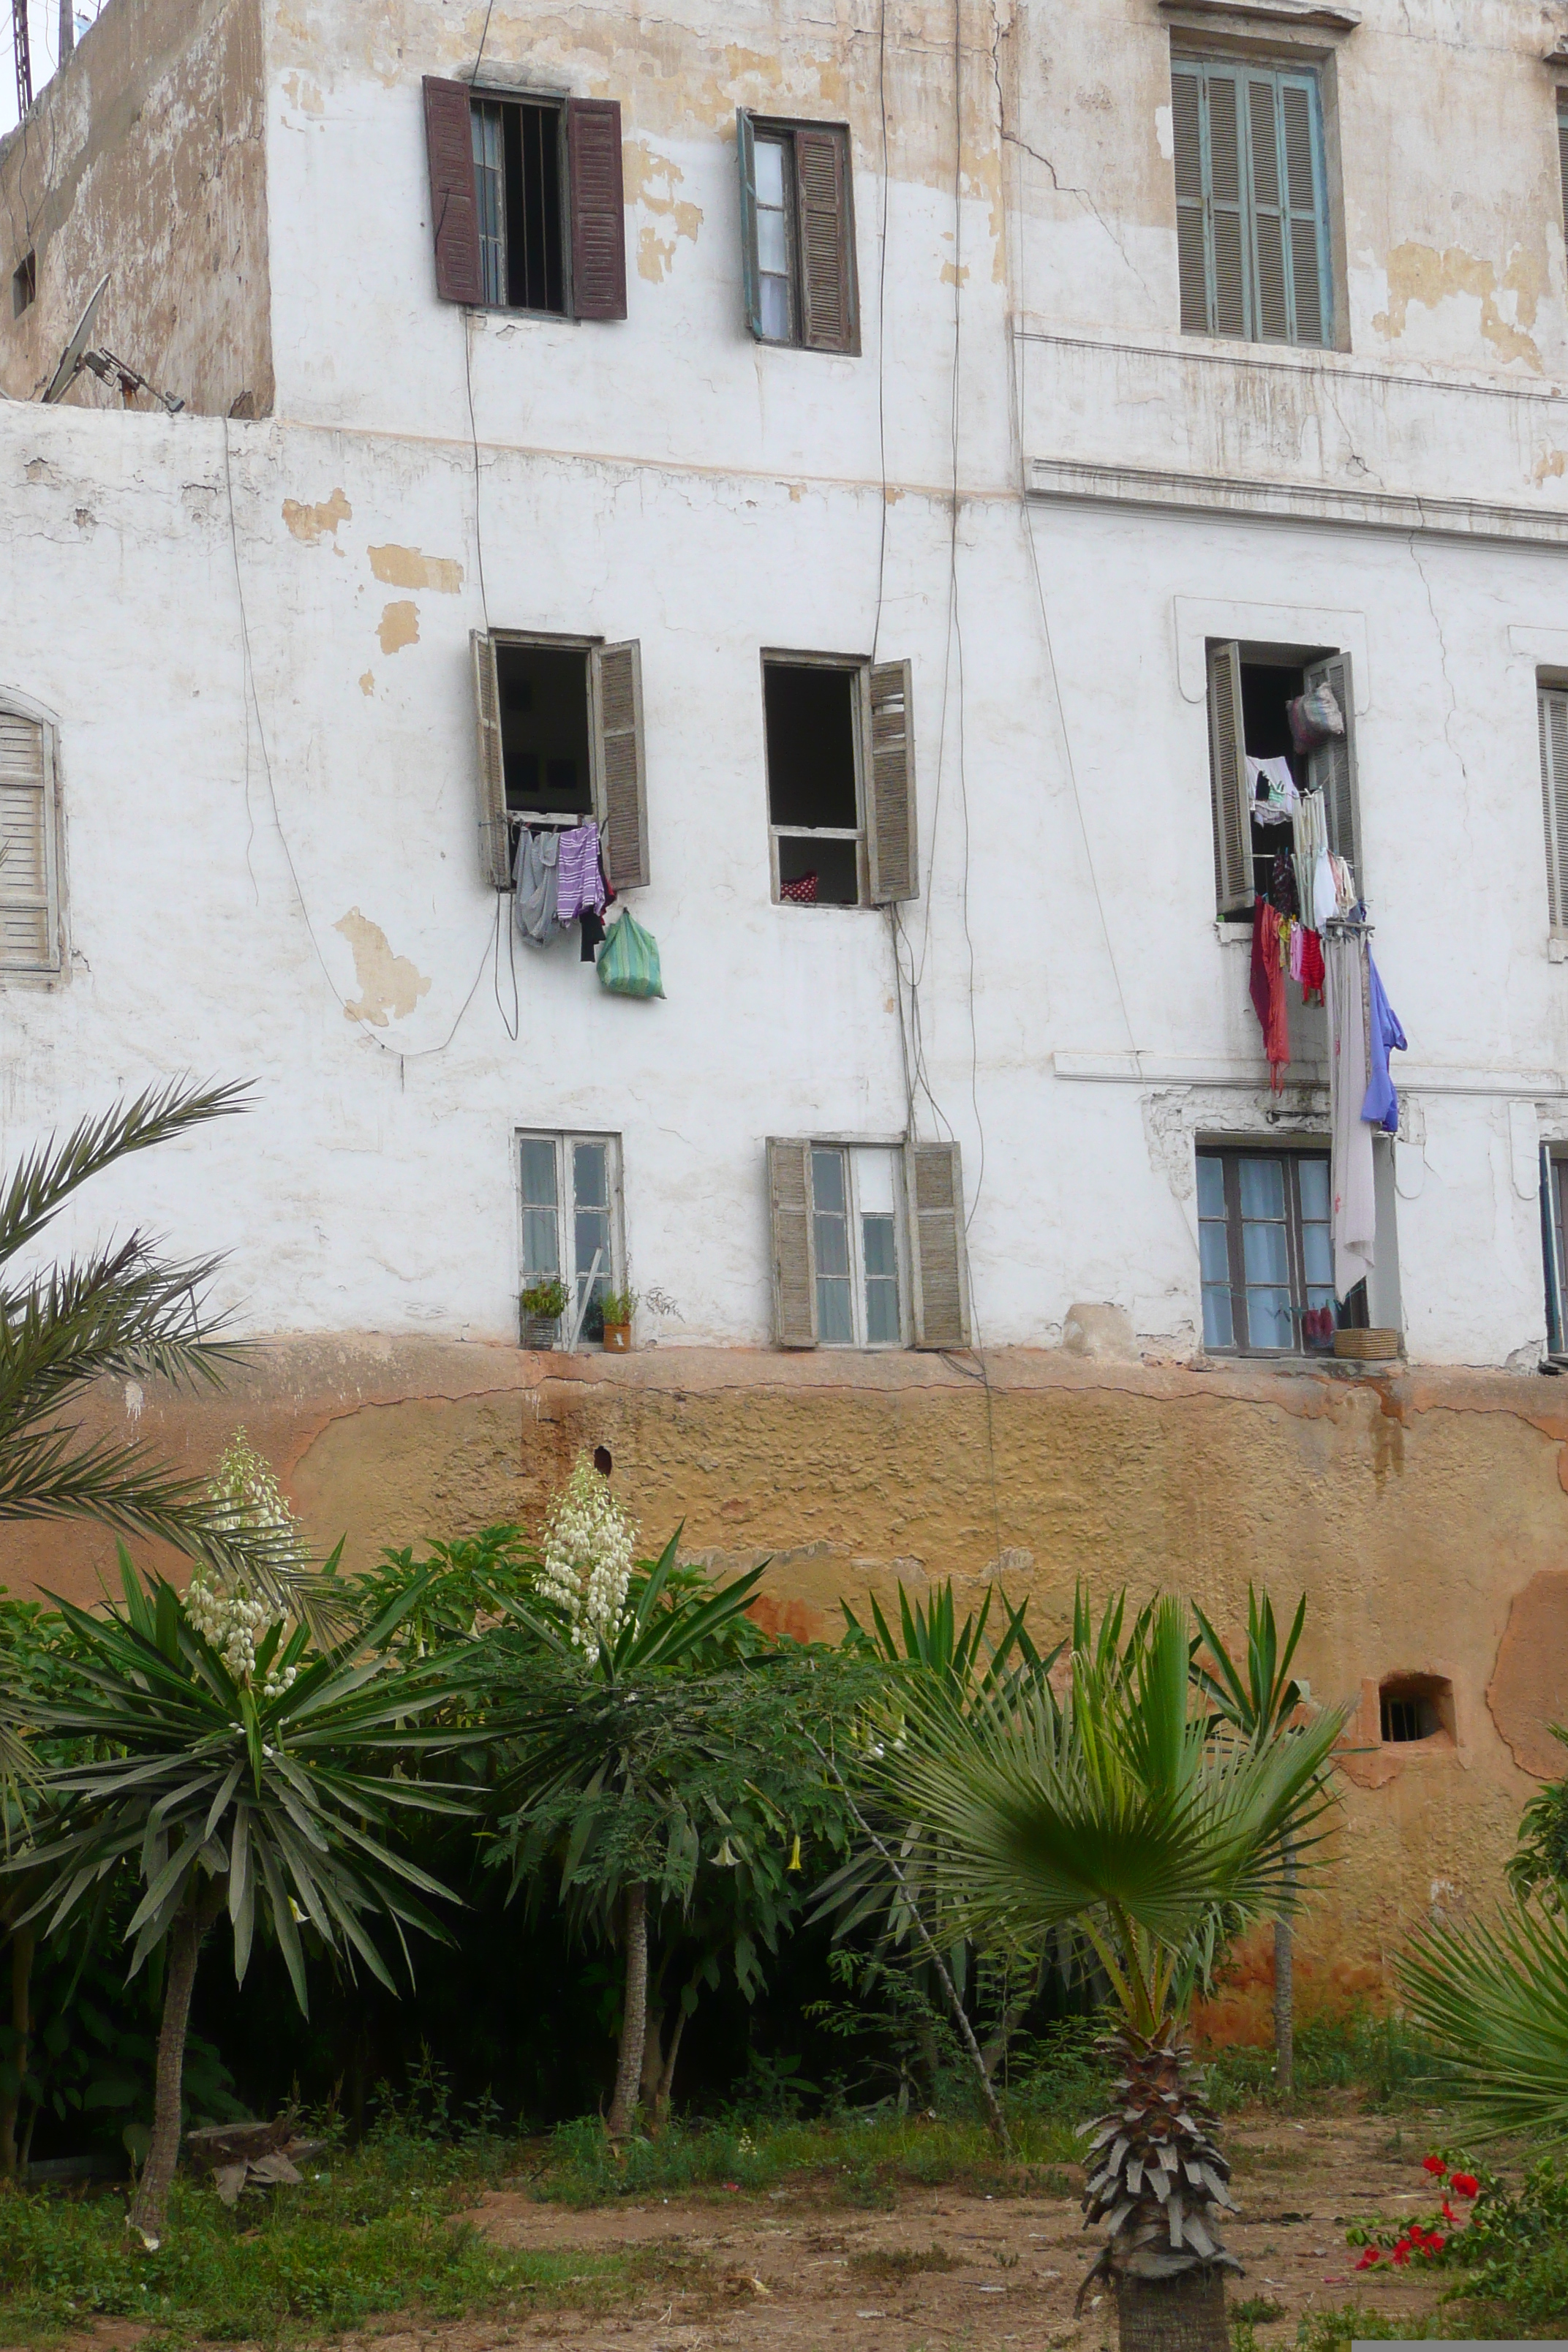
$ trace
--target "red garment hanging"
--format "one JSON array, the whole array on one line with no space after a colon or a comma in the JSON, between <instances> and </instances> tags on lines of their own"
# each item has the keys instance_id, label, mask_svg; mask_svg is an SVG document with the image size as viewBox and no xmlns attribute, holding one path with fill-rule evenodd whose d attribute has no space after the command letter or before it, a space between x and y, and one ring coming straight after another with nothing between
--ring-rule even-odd
<instances>
[{"instance_id":1,"label":"red garment hanging","mask_svg":"<svg viewBox=\"0 0 1568 2352\"><path fill-rule=\"evenodd\" d=\"M1279 1092L1283 1083L1282 1073L1289 1060L1288 1017L1280 950L1281 916L1267 898L1258 897L1255 905L1249 990L1263 1032L1266 1056L1270 1064L1270 1088Z\"/></svg>"}]
</instances>

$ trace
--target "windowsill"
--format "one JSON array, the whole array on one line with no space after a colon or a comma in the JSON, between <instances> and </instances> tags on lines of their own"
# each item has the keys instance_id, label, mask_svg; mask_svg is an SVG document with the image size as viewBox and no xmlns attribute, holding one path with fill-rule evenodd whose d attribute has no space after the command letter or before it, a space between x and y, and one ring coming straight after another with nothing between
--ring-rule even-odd
<instances>
[{"instance_id":1,"label":"windowsill","mask_svg":"<svg viewBox=\"0 0 1568 2352\"><path fill-rule=\"evenodd\" d=\"M1215 936L1221 947L1250 950L1253 937L1251 922L1234 921L1224 918L1215 918L1214 926Z\"/></svg>"},{"instance_id":2,"label":"windowsill","mask_svg":"<svg viewBox=\"0 0 1568 2352\"><path fill-rule=\"evenodd\" d=\"M1222 1369L1266 1369L1293 1377L1325 1374L1342 1380L1385 1376L1391 1369L1401 1371L1406 1368L1404 1357L1371 1360L1342 1358L1331 1353L1310 1356L1291 1354L1250 1353L1247 1354L1202 1349L1192 1359L1195 1369L1213 1370Z\"/></svg>"},{"instance_id":3,"label":"windowsill","mask_svg":"<svg viewBox=\"0 0 1568 2352\"><path fill-rule=\"evenodd\" d=\"M1568 931L1549 932L1546 948L1548 961L1554 963L1568 962Z\"/></svg>"}]
</instances>

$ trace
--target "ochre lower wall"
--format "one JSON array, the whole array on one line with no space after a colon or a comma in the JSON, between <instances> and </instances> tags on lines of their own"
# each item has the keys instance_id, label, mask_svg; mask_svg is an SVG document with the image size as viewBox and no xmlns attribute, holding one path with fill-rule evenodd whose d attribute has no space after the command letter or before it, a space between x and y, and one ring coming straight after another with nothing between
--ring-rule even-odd
<instances>
[{"instance_id":1,"label":"ochre lower wall","mask_svg":"<svg viewBox=\"0 0 1568 2352\"><path fill-rule=\"evenodd\" d=\"M998 1572L1012 1594L1029 1593L1038 1639L1065 1632L1075 1585L1190 1593L1227 1633L1244 1626L1248 1580L1266 1584L1282 1611L1310 1597L1301 1666L1319 1699L1359 1703L1329 1871L1300 1932L1302 2006L1384 1994L1390 1959L1414 1921L1489 1908L1525 1801L1553 1752L1544 1724L1568 1716L1568 1385L1538 1377L1410 1371L1390 1378L1121 1364L1019 1350L976 1360L649 1349L622 1359L355 1336L267 1343L216 1399L109 1391L95 1400L101 1425L144 1435L194 1472L209 1468L237 1423L273 1460L316 1542L346 1538L345 1564L368 1563L381 1549L511 1519L531 1528L580 1448L605 1445L650 1549L683 1522L685 1549L733 1570L772 1557L765 1590L781 1623L798 1634L837 1633L839 1599L953 1577L963 1602ZM4 1531L5 1580L88 1598L112 1564L112 1545L89 1529L12 1526ZM1376 1685L1392 1674L1437 1675L1452 1685L1453 1737L1414 1749L1380 1746ZM1257 2031L1268 2008L1267 1959L1260 1948L1209 2023L1225 2034Z\"/></svg>"}]
</instances>

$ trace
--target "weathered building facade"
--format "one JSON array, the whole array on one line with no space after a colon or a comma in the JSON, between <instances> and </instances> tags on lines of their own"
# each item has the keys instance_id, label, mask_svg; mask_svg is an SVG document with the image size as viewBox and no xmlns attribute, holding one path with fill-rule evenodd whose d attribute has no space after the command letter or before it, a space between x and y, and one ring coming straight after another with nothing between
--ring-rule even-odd
<instances>
[{"instance_id":1,"label":"weathered building facade","mask_svg":"<svg viewBox=\"0 0 1568 2352\"><path fill-rule=\"evenodd\" d=\"M829 1626L839 1591L1002 1569L1058 1622L1076 1579L1185 1588L1235 1622L1250 1579L1311 1598L1309 1670L1321 1696L1363 1696L1342 1860L1318 1937L1320 1980L1367 1989L1411 1916L1486 1899L1568 1696L1568 1391L1542 1370L1563 1339L1557 1159L1568 1121L1568 268L1558 142L1564 12L1522 3L1097 0L1093 6L623 12L115 0L0 155L0 737L15 829L0 1005L6 1150L160 1072L254 1076L258 1106L81 1203L80 1231L128 1213L229 1257L225 1297L266 1350L228 1401L105 1400L203 1461L240 1413L278 1458L315 1535L357 1551L534 1511L579 1444L605 1444L646 1526L725 1561L772 1554L786 1623ZM1370 1321L1403 1334L1403 1360L1358 1369L1302 1335L1322 1304L1325 1015L1294 1000L1289 1082L1270 1090L1237 907L1236 752L1280 753L1285 700L1327 665L1347 705L1339 822L1405 1034L1398 1135L1379 1138ZM659 941L665 999L610 994L569 934L542 948L517 938L506 880L521 823L595 814L628 909ZM633 1354L520 1349L519 1291L548 1272L641 1293ZM37 398L100 278L94 337L187 407L168 418L84 375L58 407ZM14 1531L8 1574L90 1583L92 1546Z\"/></svg>"}]
</instances>

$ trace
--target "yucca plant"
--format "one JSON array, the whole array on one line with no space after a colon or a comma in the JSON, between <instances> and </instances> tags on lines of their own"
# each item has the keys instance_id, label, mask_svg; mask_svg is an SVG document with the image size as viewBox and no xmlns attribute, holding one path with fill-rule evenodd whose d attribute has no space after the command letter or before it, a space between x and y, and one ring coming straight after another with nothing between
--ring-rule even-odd
<instances>
[{"instance_id":1,"label":"yucca plant","mask_svg":"<svg viewBox=\"0 0 1568 2352\"><path fill-rule=\"evenodd\" d=\"M1117 2067L1113 2106L1093 2127L1085 2221L1104 2222L1107 2241L1089 2277L1107 2276L1115 2287L1124 2348L1171 2337L1226 2352L1222 2269L1235 2266L1220 2235L1229 2173L1207 2115L1193 2094L1182 2027L1196 1949L1220 1916L1237 1924L1269 1915L1295 1899L1284 1855L1293 1846L1298 1876L1313 1863L1329 1796L1323 1772L1345 1717L1327 1711L1300 1733L1247 1738L1194 1702L1187 1612L1171 1597L1150 1605L1125 1633L1123 1604L1112 1602L1097 1626L1081 1592L1075 1611L1070 1686L1059 1698L1042 1677L1001 1685L964 1713L932 1712L926 1734L884 1759L883 1780L919 1824L928 1869L977 1939L1026 1954L1050 1930L1070 1927L1093 1952L1110 1983L1117 2022L1107 2047Z\"/></svg>"},{"instance_id":2,"label":"yucca plant","mask_svg":"<svg viewBox=\"0 0 1568 2352\"><path fill-rule=\"evenodd\" d=\"M302 1929L389 1987L394 1979L369 1930L383 1922L410 1965L405 1931L444 1932L421 1898L447 1893L389 1843L399 1812L463 1811L460 1801L399 1769L410 1756L453 1744L457 1734L418 1727L454 1690L454 1676L439 1664L395 1667L384 1652L416 1587L360 1632L319 1653L306 1633L232 1595L226 1615L192 1603L164 1580L139 1575L121 1548L122 1606L98 1615L56 1601L73 1640L74 1690L25 1704L26 1719L44 1736L89 1743L89 1759L48 1773L43 1790L53 1810L50 1831L5 1865L43 1884L23 1919L43 1919L50 1935L78 1914L113 1873L131 1872L144 1889L129 1925L132 1976L163 1945L166 1969L151 2145L128 2218L151 2250L161 2241L178 2148L184 2053L193 1987L204 1938L226 1910L237 1981L243 1981L258 1924L277 1940L301 2011L309 2007Z\"/></svg>"}]
</instances>

